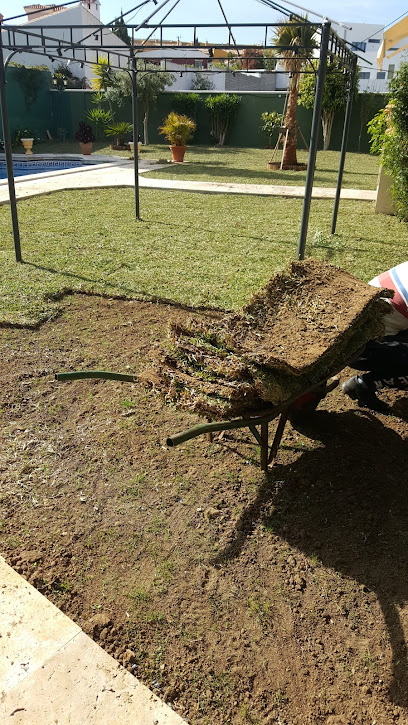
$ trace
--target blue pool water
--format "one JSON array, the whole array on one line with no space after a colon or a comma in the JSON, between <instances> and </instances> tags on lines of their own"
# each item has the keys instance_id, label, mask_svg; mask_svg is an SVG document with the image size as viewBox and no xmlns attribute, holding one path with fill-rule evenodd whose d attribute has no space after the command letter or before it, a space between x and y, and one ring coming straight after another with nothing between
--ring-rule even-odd
<instances>
[{"instance_id":1,"label":"blue pool water","mask_svg":"<svg viewBox=\"0 0 408 725\"><path fill-rule=\"evenodd\" d=\"M64 170L74 168L78 168L83 165L81 161L67 161L63 160L59 161L48 161L40 160L36 161L15 161L13 164L15 177L42 173L46 173L51 171ZM6 166L5 162L0 162L0 179L5 179L7 176Z\"/></svg>"}]
</instances>

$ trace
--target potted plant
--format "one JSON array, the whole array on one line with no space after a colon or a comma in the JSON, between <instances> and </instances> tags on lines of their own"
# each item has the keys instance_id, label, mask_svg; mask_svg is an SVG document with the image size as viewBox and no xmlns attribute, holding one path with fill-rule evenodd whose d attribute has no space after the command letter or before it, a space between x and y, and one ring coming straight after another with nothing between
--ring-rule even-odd
<instances>
[{"instance_id":1,"label":"potted plant","mask_svg":"<svg viewBox=\"0 0 408 725\"><path fill-rule=\"evenodd\" d=\"M75 135L75 139L80 143L81 150L84 155L91 155L92 149L92 143L96 140L91 127L83 122L80 122L78 129Z\"/></svg>"},{"instance_id":2,"label":"potted plant","mask_svg":"<svg viewBox=\"0 0 408 725\"><path fill-rule=\"evenodd\" d=\"M33 132L29 129L17 130L17 134L25 150L26 155L32 155L32 148L34 141Z\"/></svg>"},{"instance_id":3,"label":"potted plant","mask_svg":"<svg viewBox=\"0 0 408 725\"><path fill-rule=\"evenodd\" d=\"M159 127L160 134L164 135L170 143L170 148L172 155L173 161L178 162L182 162L183 161L186 148L186 142L192 135L196 129L196 125L194 121L186 116L177 114L174 112L170 112L166 118L162 127Z\"/></svg>"},{"instance_id":4,"label":"potted plant","mask_svg":"<svg viewBox=\"0 0 408 725\"><path fill-rule=\"evenodd\" d=\"M112 144L111 147L114 150L127 150L128 146L125 143L125 138L126 134L130 133L132 129L132 124L125 122L117 122L111 124L106 128L105 132L107 136L111 136L116 138L116 144Z\"/></svg>"},{"instance_id":5,"label":"potted plant","mask_svg":"<svg viewBox=\"0 0 408 725\"><path fill-rule=\"evenodd\" d=\"M133 134L132 134L128 143L131 153L134 154L134 147ZM142 146L141 137L139 133L138 138L138 156L140 156L141 146Z\"/></svg>"}]
</instances>

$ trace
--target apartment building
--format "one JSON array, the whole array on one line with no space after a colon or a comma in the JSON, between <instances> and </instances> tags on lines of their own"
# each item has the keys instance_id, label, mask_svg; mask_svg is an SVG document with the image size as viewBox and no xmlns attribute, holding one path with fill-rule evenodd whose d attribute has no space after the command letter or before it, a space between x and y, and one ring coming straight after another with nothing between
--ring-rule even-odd
<instances>
[{"instance_id":1,"label":"apartment building","mask_svg":"<svg viewBox=\"0 0 408 725\"><path fill-rule=\"evenodd\" d=\"M344 27L333 23L333 28L339 36L350 43L351 48L359 57L360 72L359 77L359 92L366 91L380 93L387 93L389 81L398 69L401 62L408 60L404 53L399 54L390 60L384 59L381 71L377 64L377 55L383 39L384 26L376 24L356 23L344 22ZM389 51L395 51L404 45L406 41L401 41Z\"/></svg>"}]
</instances>

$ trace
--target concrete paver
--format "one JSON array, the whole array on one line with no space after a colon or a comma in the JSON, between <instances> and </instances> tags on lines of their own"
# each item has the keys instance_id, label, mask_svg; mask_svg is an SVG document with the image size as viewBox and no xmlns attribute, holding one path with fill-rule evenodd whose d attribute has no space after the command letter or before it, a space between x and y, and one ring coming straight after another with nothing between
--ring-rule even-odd
<instances>
[{"instance_id":1,"label":"concrete paver","mask_svg":"<svg viewBox=\"0 0 408 725\"><path fill-rule=\"evenodd\" d=\"M15 183L17 198L28 198L41 194L46 194L65 189L82 189L100 187L133 187L134 183L133 162L128 160L112 160L112 157L91 156L93 160L100 160L105 163L94 166L85 166L80 169L71 169L63 172L57 171L48 173L16 178ZM140 174L139 183L140 187L175 191L224 194L238 194L268 196L282 196L290 198L304 198L304 186L292 186L226 183L198 181L184 181L143 177L144 173L165 167L163 165L140 158ZM376 190L342 189L341 199L376 201ZM335 195L335 188L313 187L312 197L316 199L333 199ZM0 204L5 203L9 200L7 180L0 181ZM78 155L67 155L67 158L78 158Z\"/></svg>"},{"instance_id":2,"label":"concrete paver","mask_svg":"<svg viewBox=\"0 0 408 725\"><path fill-rule=\"evenodd\" d=\"M134 725L186 725L183 719L106 653L73 622L0 558L0 723L18 725Z\"/></svg>"}]
</instances>

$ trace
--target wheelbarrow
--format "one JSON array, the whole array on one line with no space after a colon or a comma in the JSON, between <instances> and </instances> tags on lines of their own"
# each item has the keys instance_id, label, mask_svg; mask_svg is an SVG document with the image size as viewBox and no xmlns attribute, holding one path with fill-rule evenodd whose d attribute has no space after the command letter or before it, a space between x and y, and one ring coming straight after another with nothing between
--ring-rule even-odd
<instances>
[{"instance_id":1,"label":"wheelbarrow","mask_svg":"<svg viewBox=\"0 0 408 725\"><path fill-rule=\"evenodd\" d=\"M288 418L294 422L298 418L308 416L314 411L321 400L338 385L339 381L335 376L329 380L325 379L292 399L288 400L281 404L247 416L216 422L209 422L191 428L183 432L168 437L166 441L168 447L174 447L200 435L207 434L211 441L213 433L244 428L248 428L260 447L260 466L262 471L267 471L269 466L275 461ZM76 372L58 373L54 376L57 381L68 381L82 379L116 380L126 382L137 382L138 376L104 371L74 371ZM272 443L269 445L269 423L279 418Z\"/></svg>"}]
</instances>

